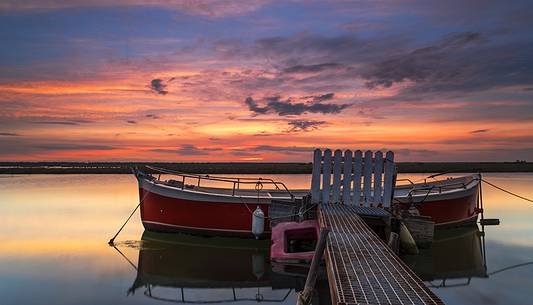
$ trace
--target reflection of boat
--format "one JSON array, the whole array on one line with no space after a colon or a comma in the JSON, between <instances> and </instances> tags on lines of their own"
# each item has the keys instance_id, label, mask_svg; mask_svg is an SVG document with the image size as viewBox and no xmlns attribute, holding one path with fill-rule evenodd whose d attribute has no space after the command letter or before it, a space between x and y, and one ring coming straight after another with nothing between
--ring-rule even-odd
<instances>
[{"instance_id":1,"label":"reflection of boat","mask_svg":"<svg viewBox=\"0 0 533 305\"><path fill-rule=\"evenodd\" d=\"M477 227L464 227L460 228L436 230L431 249L421 251L419 255L402 257L404 260L423 281L433 281L440 280L443 282L439 286L452 286L445 281L456 280L466 280L467 285L472 277L487 277L484 256L484 249L482 239L482 233Z\"/></svg>"},{"instance_id":2,"label":"reflection of boat","mask_svg":"<svg viewBox=\"0 0 533 305\"><path fill-rule=\"evenodd\" d=\"M144 294L151 298L177 302L206 303L243 300L252 301L283 301L289 296L292 290L289 286L278 283L273 284L272 275L268 257L269 249L269 241L262 241L217 237L206 238L182 234L173 234L145 231L142 237L142 246L139 252L137 268L137 276L130 290L130 294L145 286Z\"/></svg>"},{"instance_id":3,"label":"reflection of boat","mask_svg":"<svg viewBox=\"0 0 533 305\"><path fill-rule=\"evenodd\" d=\"M478 206L478 199L480 179L478 175L472 175L463 177L420 183L413 183L396 187L394 191L394 202L398 203L405 208L415 204L421 215L430 216L437 226L448 226L464 224L475 224L480 210Z\"/></svg>"}]
</instances>

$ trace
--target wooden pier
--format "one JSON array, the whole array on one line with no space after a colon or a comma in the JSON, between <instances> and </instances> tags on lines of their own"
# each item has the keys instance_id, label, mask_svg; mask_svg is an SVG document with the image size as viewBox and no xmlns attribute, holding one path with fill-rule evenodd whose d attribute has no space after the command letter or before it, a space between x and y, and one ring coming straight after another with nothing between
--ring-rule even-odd
<instances>
[{"instance_id":1,"label":"wooden pier","mask_svg":"<svg viewBox=\"0 0 533 305\"><path fill-rule=\"evenodd\" d=\"M319 221L321 226L330 229L325 256L332 300L333 304L427 304L444 304L399 258L365 223L357 213L356 207L352 205L331 204L321 204L319 210Z\"/></svg>"},{"instance_id":2,"label":"wooden pier","mask_svg":"<svg viewBox=\"0 0 533 305\"><path fill-rule=\"evenodd\" d=\"M365 304L369 305L384 304L407 305L444 304L400 259L385 243L363 220L358 214L377 216L385 216L390 219L390 213L396 174L393 152L389 151L385 155L379 151L375 154L371 151L362 152L358 150L354 152L337 150L333 154L329 148L324 151L318 149L314 150L311 190L312 203L319 205L318 211L320 226L329 230L325 256L331 295L333 304Z\"/></svg>"}]
</instances>

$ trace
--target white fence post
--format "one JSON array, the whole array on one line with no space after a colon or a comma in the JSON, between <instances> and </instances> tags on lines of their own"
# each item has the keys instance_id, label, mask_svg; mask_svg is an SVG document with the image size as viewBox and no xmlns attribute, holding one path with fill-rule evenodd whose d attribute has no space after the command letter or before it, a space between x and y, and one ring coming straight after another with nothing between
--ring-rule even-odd
<instances>
[{"instance_id":1,"label":"white fence post","mask_svg":"<svg viewBox=\"0 0 533 305\"><path fill-rule=\"evenodd\" d=\"M387 208L390 207L392 199L393 191L393 178L395 173L394 158L394 154L391 150L386 153L385 164L384 183L383 206Z\"/></svg>"},{"instance_id":2,"label":"white fence post","mask_svg":"<svg viewBox=\"0 0 533 305\"><path fill-rule=\"evenodd\" d=\"M344 153L344 157L343 180L343 185L342 200L344 204L350 204L351 202L350 193L351 189L352 173L353 164L352 166L352 151L347 149Z\"/></svg>"},{"instance_id":3,"label":"white fence post","mask_svg":"<svg viewBox=\"0 0 533 305\"><path fill-rule=\"evenodd\" d=\"M374 199L374 203L376 206L380 204L382 204L382 182L383 160L383 154L380 150L375 153L374 166L374 193L373 191Z\"/></svg>"},{"instance_id":4,"label":"white fence post","mask_svg":"<svg viewBox=\"0 0 533 305\"><path fill-rule=\"evenodd\" d=\"M363 168L364 174L363 188L364 200L364 205L365 207L369 207L372 200L372 193L371 195L372 187L372 178L373 164L372 151L368 150L367 150L364 155L364 164Z\"/></svg>"},{"instance_id":5,"label":"white fence post","mask_svg":"<svg viewBox=\"0 0 533 305\"><path fill-rule=\"evenodd\" d=\"M331 202L333 203L337 203L339 202L340 192L341 180L342 158L342 151L340 150L335 150L334 154L333 173L333 182L332 197Z\"/></svg>"},{"instance_id":6,"label":"white fence post","mask_svg":"<svg viewBox=\"0 0 533 305\"><path fill-rule=\"evenodd\" d=\"M332 153L330 149L326 149L324 152L323 163L323 174L322 195L322 203L326 204L330 202L330 195L331 173L331 159Z\"/></svg>"},{"instance_id":7,"label":"white fence post","mask_svg":"<svg viewBox=\"0 0 533 305\"><path fill-rule=\"evenodd\" d=\"M313 159L313 167L312 174L311 189L312 203L314 204L319 203L320 199L320 185L321 169L322 157L322 153L320 149L316 149L314 150Z\"/></svg>"},{"instance_id":8,"label":"white fence post","mask_svg":"<svg viewBox=\"0 0 533 305\"><path fill-rule=\"evenodd\" d=\"M353 181L353 190L352 201L354 205L360 205L361 193L361 189L362 165L362 152L359 150L357 150L354 155L354 165L353 172L354 170Z\"/></svg>"}]
</instances>

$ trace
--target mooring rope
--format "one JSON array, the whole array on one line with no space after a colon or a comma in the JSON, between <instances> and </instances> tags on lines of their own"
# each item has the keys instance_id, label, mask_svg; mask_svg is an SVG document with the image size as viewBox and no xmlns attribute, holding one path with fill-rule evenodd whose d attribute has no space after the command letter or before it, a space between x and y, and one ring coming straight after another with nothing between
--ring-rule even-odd
<instances>
[{"instance_id":1,"label":"mooring rope","mask_svg":"<svg viewBox=\"0 0 533 305\"><path fill-rule=\"evenodd\" d=\"M529 262L528 262L517 264L503 268L497 270L486 274L489 276L491 276L498 273L509 270L525 266L532 265L533 265L533 261Z\"/></svg>"},{"instance_id":2,"label":"mooring rope","mask_svg":"<svg viewBox=\"0 0 533 305\"><path fill-rule=\"evenodd\" d=\"M495 188L508 194L524 200L533 203L533 199L527 198L525 197L512 192L496 185L490 182L485 179L480 177L478 179Z\"/></svg>"},{"instance_id":3,"label":"mooring rope","mask_svg":"<svg viewBox=\"0 0 533 305\"><path fill-rule=\"evenodd\" d=\"M146 192L141 199L139 203L131 213L127 219L117 232L108 242L109 245L112 246L114 245L114 241L115 239L120 233L125 226L129 221L134 214L144 201L149 193L150 193L151 188L150 186L150 189L144 191L146 191Z\"/></svg>"}]
</instances>

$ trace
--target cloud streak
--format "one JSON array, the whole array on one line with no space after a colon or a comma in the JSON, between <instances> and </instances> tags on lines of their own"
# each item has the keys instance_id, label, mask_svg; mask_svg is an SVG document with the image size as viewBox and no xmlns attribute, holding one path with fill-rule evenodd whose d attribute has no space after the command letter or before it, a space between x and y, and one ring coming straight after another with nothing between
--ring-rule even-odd
<instances>
[{"instance_id":1,"label":"cloud streak","mask_svg":"<svg viewBox=\"0 0 533 305\"><path fill-rule=\"evenodd\" d=\"M474 130L470 131L470 134L474 134L485 133L489 131L489 129L476 129L478 130Z\"/></svg>"},{"instance_id":2,"label":"cloud streak","mask_svg":"<svg viewBox=\"0 0 533 305\"><path fill-rule=\"evenodd\" d=\"M314 130L316 130L321 126L328 123L324 121L302 120L292 120L288 122L289 127L288 132L308 132Z\"/></svg>"},{"instance_id":3,"label":"cloud streak","mask_svg":"<svg viewBox=\"0 0 533 305\"><path fill-rule=\"evenodd\" d=\"M264 98L264 106L260 106L252 97L247 97L245 100L245 104L251 112L252 112L256 115L260 115L270 113L274 113L280 116L297 115L301 115L307 113L337 114L350 106L349 104L325 104L320 101L317 101L313 103L292 102L290 98L286 100L282 100L279 96L274 96Z\"/></svg>"},{"instance_id":4,"label":"cloud streak","mask_svg":"<svg viewBox=\"0 0 533 305\"><path fill-rule=\"evenodd\" d=\"M111 3L109 1L101 0L81 1L83 0L63 0L47 1L31 0L27 1L5 0L0 5L0 10L28 10L51 9L63 9L79 7L109 7L114 6L121 7L159 7L178 10L187 14L214 17L219 17L239 15L251 12L270 2L267 0L249 0L245 1L235 0L206 0L184 1L177 1L155 0L151 1L141 0L118 0Z\"/></svg>"},{"instance_id":5,"label":"cloud streak","mask_svg":"<svg viewBox=\"0 0 533 305\"><path fill-rule=\"evenodd\" d=\"M176 148L169 148L151 149L152 152L167 153L182 155L187 156L191 156L208 155L212 152L218 151L222 151L222 148L199 148L196 146L192 144L182 144L180 147Z\"/></svg>"},{"instance_id":6,"label":"cloud streak","mask_svg":"<svg viewBox=\"0 0 533 305\"><path fill-rule=\"evenodd\" d=\"M8 132L0 132L0 136L11 137L16 137L20 136L20 134Z\"/></svg>"},{"instance_id":7,"label":"cloud streak","mask_svg":"<svg viewBox=\"0 0 533 305\"><path fill-rule=\"evenodd\" d=\"M104 145L83 144L65 143L52 143L48 144L33 145L33 147L41 150L52 151L88 151L86 150L95 151L100 151L115 150L116 148L112 146Z\"/></svg>"},{"instance_id":8,"label":"cloud streak","mask_svg":"<svg viewBox=\"0 0 533 305\"><path fill-rule=\"evenodd\" d=\"M93 123L95 121L83 119L72 119L70 120L64 120L60 121L56 120L44 121L32 121L33 124L52 125L77 125L89 123Z\"/></svg>"}]
</instances>

